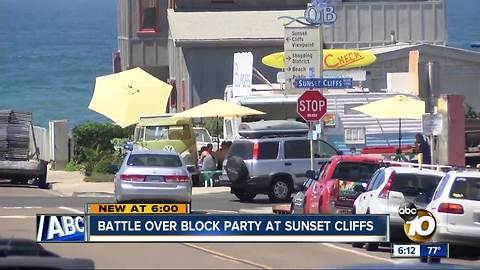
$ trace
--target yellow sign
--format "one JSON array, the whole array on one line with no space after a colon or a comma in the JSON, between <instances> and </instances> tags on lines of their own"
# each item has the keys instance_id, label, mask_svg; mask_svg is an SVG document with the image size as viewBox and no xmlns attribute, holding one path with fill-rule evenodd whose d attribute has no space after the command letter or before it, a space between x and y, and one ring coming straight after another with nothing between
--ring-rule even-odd
<instances>
[{"instance_id":1,"label":"yellow sign","mask_svg":"<svg viewBox=\"0 0 480 270\"><path fill-rule=\"evenodd\" d=\"M89 204L88 206L89 214L184 214L189 213L189 204Z\"/></svg>"},{"instance_id":2,"label":"yellow sign","mask_svg":"<svg viewBox=\"0 0 480 270\"><path fill-rule=\"evenodd\" d=\"M370 52L364 51L353 50L339 49L327 49L323 51L323 70L332 70L345 69L358 68L366 66L373 64L376 60L376 56ZM262 58L262 63L268 66L275 68L281 69L285 68L284 52L278 52L266 56Z\"/></svg>"},{"instance_id":3,"label":"yellow sign","mask_svg":"<svg viewBox=\"0 0 480 270\"><path fill-rule=\"evenodd\" d=\"M329 127L333 128L336 127L336 114L332 113L326 113L322 119L323 122L325 127Z\"/></svg>"}]
</instances>

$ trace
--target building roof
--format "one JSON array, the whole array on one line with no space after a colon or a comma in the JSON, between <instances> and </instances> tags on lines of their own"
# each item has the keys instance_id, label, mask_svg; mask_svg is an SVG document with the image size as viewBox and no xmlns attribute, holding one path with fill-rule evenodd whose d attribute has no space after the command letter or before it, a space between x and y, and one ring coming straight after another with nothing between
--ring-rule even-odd
<instances>
[{"instance_id":1,"label":"building roof","mask_svg":"<svg viewBox=\"0 0 480 270\"><path fill-rule=\"evenodd\" d=\"M471 62L476 62L480 63L480 52L476 51L459 48L440 45L421 43L410 44L408 43L397 43L397 44L385 46L369 48L365 50L376 55L379 60L388 60L400 58L405 56L410 51L414 50L418 50L421 54L440 55L447 57L461 60Z\"/></svg>"},{"instance_id":2,"label":"building roof","mask_svg":"<svg viewBox=\"0 0 480 270\"><path fill-rule=\"evenodd\" d=\"M289 22L289 19L281 20L277 19L282 16L289 16L298 17L303 16L303 10L259 11L234 11L212 12L176 12L170 9L168 12L168 17L170 29L170 35L177 46L202 45L214 44L237 45L282 45L284 36L284 28L283 24ZM291 26L298 26L299 24L292 23Z\"/></svg>"}]
</instances>

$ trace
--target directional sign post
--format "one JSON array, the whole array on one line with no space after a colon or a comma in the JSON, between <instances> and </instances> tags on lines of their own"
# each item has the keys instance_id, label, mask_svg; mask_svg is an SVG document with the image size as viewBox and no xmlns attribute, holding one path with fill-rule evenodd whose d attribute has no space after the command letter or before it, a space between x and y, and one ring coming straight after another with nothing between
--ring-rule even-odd
<instances>
[{"instance_id":1,"label":"directional sign post","mask_svg":"<svg viewBox=\"0 0 480 270\"><path fill-rule=\"evenodd\" d=\"M285 67L286 89L290 90L294 88L293 83L296 78L310 78L321 77L322 73L322 62L323 58L322 54L323 46L322 31L321 27L316 26L312 27L285 27L285 34L284 44L285 54Z\"/></svg>"},{"instance_id":2,"label":"directional sign post","mask_svg":"<svg viewBox=\"0 0 480 270\"><path fill-rule=\"evenodd\" d=\"M313 122L320 121L322 117L326 114L327 110L327 100L319 91L315 90L308 90L303 93L297 100L297 112L305 121L309 122L309 126L312 134L310 137L310 155L311 163L310 169L313 170L314 168L313 137L312 126Z\"/></svg>"}]
</instances>

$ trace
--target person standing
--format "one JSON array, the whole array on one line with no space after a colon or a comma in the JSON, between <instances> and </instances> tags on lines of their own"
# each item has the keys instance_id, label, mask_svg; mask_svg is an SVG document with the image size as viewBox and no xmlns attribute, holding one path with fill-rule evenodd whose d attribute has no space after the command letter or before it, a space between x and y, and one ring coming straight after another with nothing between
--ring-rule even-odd
<instances>
[{"instance_id":1,"label":"person standing","mask_svg":"<svg viewBox=\"0 0 480 270\"><path fill-rule=\"evenodd\" d=\"M431 154L430 150L431 150L430 146L421 133L417 133L416 136L416 152L418 153L422 153L423 155L423 164L431 164Z\"/></svg>"},{"instance_id":2,"label":"person standing","mask_svg":"<svg viewBox=\"0 0 480 270\"><path fill-rule=\"evenodd\" d=\"M213 152L213 146L210 142L207 146L207 148L205 156L203 157L202 170L213 171L211 170L216 170L217 166L216 159Z\"/></svg>"},{"instance_id":3,"label":"person standing","mask_svg":"<svg viewBox=\"0 0 480 270\"><path fill-rule=\"evenodd\" d=\"M225 159L229 149L228 143L227 141L223 141L220 147L221 147L217 152L216 150L215 156L217 160L217 168L218 170L222 170L223 162Z\"/></svg>"}]
</instances>

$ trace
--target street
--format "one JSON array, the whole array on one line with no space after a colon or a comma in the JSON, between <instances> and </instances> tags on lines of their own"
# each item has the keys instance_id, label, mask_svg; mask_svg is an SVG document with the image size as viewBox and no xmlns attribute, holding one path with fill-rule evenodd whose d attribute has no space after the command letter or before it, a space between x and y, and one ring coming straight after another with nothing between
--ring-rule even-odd
<instances>
[{"instance_id":1,"label":"street","mask_svg":"<svg viewBox=\"0 0 480 270\"><path fill-rule=\"evenodd\" d=\"M64 257L90 258L94 260L96 267L100 269L111 268L204 268L213 269L304 268L345 267L363 265L417 262L412 259L391 259L388 247L375 252L368 252L362 249L355 249L347 244L313 243L258 243L227 244L205 243L179 243L171 244L149 243L90 243L82 244L66 243L44 244L44 247ZM63 197L51 190L45 190L24 186L0 185L0 236L4 238L35 238L35 215L39 213L61 214L78 213L83 213L84 203L103 202L113 202L112 197ZM251 203L241 203L226 191L221 193L196 195L193 200L193 212L197 214L240 213L249 213L254 214L269 213L273 204L269 203L266 196L260 196ZM480 265L478 258L444 259L441 263L449 263L476 266Z\"/></svg>"}]
</instances>

